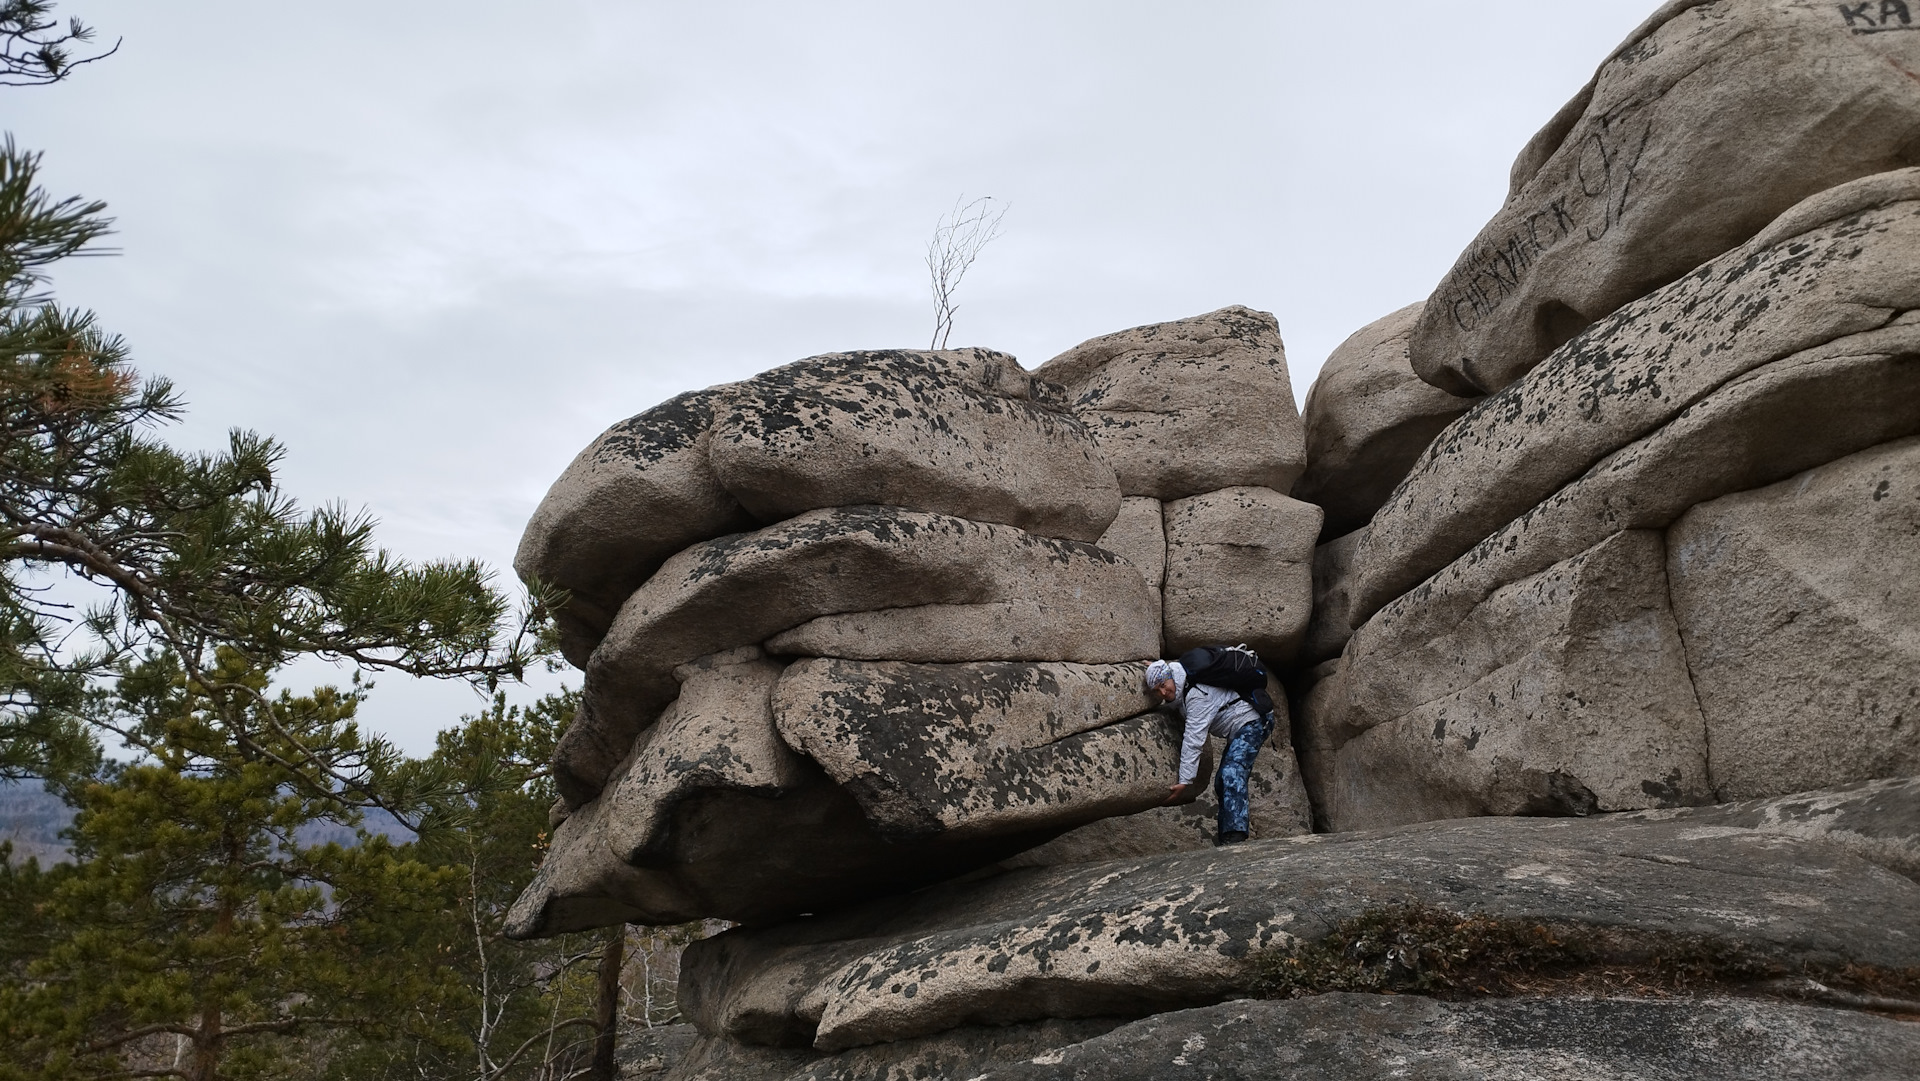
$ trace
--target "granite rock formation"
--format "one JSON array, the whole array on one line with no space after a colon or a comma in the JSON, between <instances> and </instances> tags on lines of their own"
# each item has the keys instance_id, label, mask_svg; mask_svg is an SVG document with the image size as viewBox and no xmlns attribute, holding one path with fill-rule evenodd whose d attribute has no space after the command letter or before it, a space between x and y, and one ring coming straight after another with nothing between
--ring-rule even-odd
<instances>
[{"instance_id":1,"label":"granite rock formation","mask_svg":"<svg viewBox=\"0 0 1920 1081\"><path fill-rule=\"evenodd\" d=\"M761 921L921 885L1003 860L1084 860L1088 834L1047 850L1044 842L1097 822L1123 851L1159 851L1207 844L1192 807L1164 807L1178 757L1179 727L1142 692L1142 663L1193 637L1255 641L1284 661L1304 631L1310 603L1309 555L1321 512L1268 487L1226 486L1247 478L1289 485L1303 453L1273 317L1237 308L1115 336L1118 346L1070 353L1073 394L990 350L829 354L669 403L603 434L567 471L530 523L518 566L527 577L573 591L563 615L571 658L586 671L580 710L557 746L552 771L562 799L552 851L511 915L514 934L539 936L621 920L668 922L703 917ZM1270 748L1257 782L1267 836L1307 830L1304 789L1290 746ZM1220 438L1205 409L1242 383L1233 406L1264 436L1260 446ZM1114 406L1160 385L1168 406L1123 423ZM1110 455L1163 478L1146 492L1120 483Z\"/></svg>"},{"instance_id":2,"label":"granite rock formation","mask_svg":"<svg viewBox=\"0 0 1920 1081\"><path fill-rule=\"evenodd\" d=\"M1330 357L1298 415L1274 318L1239 306L1093 338L1032 372L988 349L828 354L668 402L605 432L564 473L529 525L517 568L571 595L559 618L568 657L586 672L581 708L557 749L553 846L509 919L516 936L714 916L743 924L688 949L679 1000L691 1027L634 1046L650 1077L749 1079L1260 1077L1910 1077L1920 1046L1920 492L1920 29L1906 3L1676 0L1657 10L1519 157L1508 200L1431 297L1359 330ZM1167 807L1181 730L1140 688L1143 663L1196 645L1239 642L1268 659L1280 724L1251 775L1252 842L1211 849L1216 791ZM1451 986L1450 998L1341 994L1357 986L1433 990L1415 915L1535 933L1520 979Z\"/></svg>"},{"instance_id":3,"label":"granite rock formation","mask_svg":"<svg viewBox=\"0 0 1920 1081\"><path fill-rule=\"evenodd\" d=\"M1899 32L1912 26L1907 4L1843 4L1802 0L1669 0L1613 52L1589 83L1523 149L1513 166L1507 203L1474 239L1426 304L1411 337L1411 363L1426 381L1458 394L1490 393L1506 386L1591 324L1747 241L1790 206L1854 179L1920 163L1920 35Z\"/></svg>"}]
</instances>

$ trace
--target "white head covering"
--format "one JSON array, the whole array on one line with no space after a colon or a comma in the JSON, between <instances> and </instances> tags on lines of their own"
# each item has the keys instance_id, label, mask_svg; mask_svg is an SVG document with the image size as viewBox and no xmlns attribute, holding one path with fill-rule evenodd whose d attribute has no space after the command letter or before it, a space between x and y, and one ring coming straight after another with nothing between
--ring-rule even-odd
<instances>
[{"instance_id":1,"label":"white head covering","mask_svg":"<svg viewBox=\"0 0 1920 1081\"><path fill-rule=\"evenodd\" d=\"M1150 688L1167 679L1172 679L1176 685L1175 699L1181 698L1186 689L1187 675L1183 666L1178 661L1155 660L1148 665L1145 675L1145 683Z\"/></svg>"}]
</instances>

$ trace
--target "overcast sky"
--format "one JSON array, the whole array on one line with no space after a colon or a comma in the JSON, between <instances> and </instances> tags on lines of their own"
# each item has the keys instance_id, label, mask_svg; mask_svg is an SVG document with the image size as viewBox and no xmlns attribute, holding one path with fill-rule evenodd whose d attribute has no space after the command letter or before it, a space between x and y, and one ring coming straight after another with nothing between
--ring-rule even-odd
<instances>
[{"instance_id":1,"label":"overcast sky","mask_svg":"<svg viewBox=\"0 0 1920 1081\"><path fill-rule=\"evenodd\" d=\"M607 425L672 395L829 350L927 345L932 324L923 251L937 218L963 193L1010 203L1003 230L964 282L952 345L990 345L1035 366L1089 336L1241 303L1278 315L1297 398L1341 339L1381 315L1425 296L1503 198L1511 159L1657 0L1127 3L522 3L407 0L370 9L193 0L65 0L60 7L124 42L118 54L51 88L2 90L5 128L45 155L43 180L53 192L106 199L117 221L119 258L73 261L55 279L58 292L128 338L140 368L174 378L192 407L174 442L215 448L236 425L275 434L290 447L283 480L302 500L365 506L383 521L382 542L408 558L479 557L504 581L523 522L570 457ZM469 691L385 677L362 715L415 751L477 701Z\"/></svg>"}]
</instances>

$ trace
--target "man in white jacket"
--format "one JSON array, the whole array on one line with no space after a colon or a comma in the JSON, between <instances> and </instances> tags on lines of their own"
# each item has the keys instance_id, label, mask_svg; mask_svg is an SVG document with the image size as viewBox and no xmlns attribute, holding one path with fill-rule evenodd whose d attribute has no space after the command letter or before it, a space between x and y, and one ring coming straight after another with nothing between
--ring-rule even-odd
<instances>
[{"instance_id":1,"label":"man in white jacket","mask_svg":"<svg viewBox=\"0 0 1920 1081\"><path fill-rule=\"evenodd\" d=\"M1255 757L1273 728L1273 715L1260 713L1244 694L1202 683L1190 685L1185 667L1178 661L1156 660L1149 664L1144 678L1148 688L1161 702L1176 703L1185 727L1177 781L1165 803L1169 805L1183 802L1197 775L1200 752L1210 734L1226 741L1217 781L1219 809L1217 844L1233 844L1247 840L1250 823L1248 780Z\"/></svg>"}]
</instances>

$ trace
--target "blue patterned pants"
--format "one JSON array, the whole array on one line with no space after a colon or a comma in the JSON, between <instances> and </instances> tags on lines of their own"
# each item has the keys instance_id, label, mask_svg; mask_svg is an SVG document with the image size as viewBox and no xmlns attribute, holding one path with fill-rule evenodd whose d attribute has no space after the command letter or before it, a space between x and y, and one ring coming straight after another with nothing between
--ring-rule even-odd
<instances>
[{"instance_id":1,"label":"blue patterned pants","mask_svg":"<svg viewBox=\"0 0 1920 1081\"><path fill-rule=\"evenodd\" d=\"M1257 753L1272 731L1275 719L1269 714L1242 727L1229 741L1223 753L1216 784L1219 806L1218 829L1221 834L1231 832L1248 833L1250 824L1249 775Z\"/></svg>"}]
</instances>

